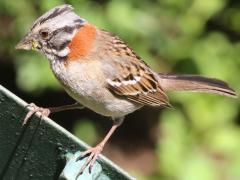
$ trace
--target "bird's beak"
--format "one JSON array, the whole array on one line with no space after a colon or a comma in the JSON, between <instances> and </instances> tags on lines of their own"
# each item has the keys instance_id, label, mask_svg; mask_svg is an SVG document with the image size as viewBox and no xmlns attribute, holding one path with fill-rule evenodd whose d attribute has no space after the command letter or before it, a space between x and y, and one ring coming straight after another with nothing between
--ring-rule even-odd
<instances>
[{"instance_id":1,"label":"bird's beak","mask_svg":"<svg viewBox=\"0 0 240 180\"><path fill-rule=\"evenodd\" d=\"M32 38L28 36L24 37L15 47L17 49L29 50L33 49L31 50L36 50L40 48L40 44L35 40Z\"/></svg>"}]
</instances>

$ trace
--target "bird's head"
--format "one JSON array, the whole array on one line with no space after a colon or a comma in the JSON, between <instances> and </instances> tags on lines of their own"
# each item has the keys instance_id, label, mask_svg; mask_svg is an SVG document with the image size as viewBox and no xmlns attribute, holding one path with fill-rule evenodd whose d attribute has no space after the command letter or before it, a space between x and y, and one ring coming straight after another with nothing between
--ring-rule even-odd
<instances>
[{"instance_id":1,"label":"bird's head","mask_svg":"<svg viewBox=\"0 0 240 180\"><path fill-rule=\"evenodd\" d=\"M62 59L66 59L71 53L75 54L77 53L72 51L81 51L81 48L75 46L85 46L85 44L80 44L88 38L89 34L89 29L94 29L87 21L79 17L73 10L72 5L62 5L54 8L50 10L37 19L33 24L31 28L25 37L16 45L16 49L32 50L31 49L39 51L46 55L49 60Z\"/></svg>"}]
</instances>

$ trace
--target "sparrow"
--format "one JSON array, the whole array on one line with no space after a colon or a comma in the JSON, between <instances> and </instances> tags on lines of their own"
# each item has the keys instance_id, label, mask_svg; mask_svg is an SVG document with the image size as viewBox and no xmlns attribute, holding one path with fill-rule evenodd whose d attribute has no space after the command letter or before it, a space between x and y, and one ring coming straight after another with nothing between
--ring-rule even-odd
<instances>
[{"instance_id":1,"label":"sparrow","mask_svg":"<svg viewBox=\"0 0 240 180\"><path fill-rule=\"evenodd\" d=\"M110 117L113 121L113 125L103 140L97 145L83 152L82 156L88 156L87 160L79 172L83 172L87 166L91 170L98 156L102 151L104 146L116 129L120 126L123 121L125 116L145 106L156 107L171 107L166 92L171 91L191 91L213 93L231 97L237 97L236 92L227 85L229 84L217 79L204 77L196 75L174 75L158 73L153 70L123 41L118 37L107 31L98 28L84 19L77 15L71 5L64 4L53 8L44 14L35 21L26 36L16 45L16 49L33 50L39 51L47 57L52 71L65 90L77 103L70 105L52 108L40 108L33 104L29 105L34 109L25 117L24 124L34 111L39 111L48 116L50 113L64 110L86 107L104 116Z\"/></svg>"}]
</instances>

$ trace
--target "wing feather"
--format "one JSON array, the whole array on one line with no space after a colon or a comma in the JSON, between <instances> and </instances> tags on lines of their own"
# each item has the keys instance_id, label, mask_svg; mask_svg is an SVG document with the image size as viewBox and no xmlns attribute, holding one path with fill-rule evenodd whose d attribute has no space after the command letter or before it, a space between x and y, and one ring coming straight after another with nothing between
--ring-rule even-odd
<instances>
[{"instance_id":1,"label":"wing feather","mask_svg":"<svg viewBox=\"0 0 240 180\"><path fill-rule=\"evenodd\" d=\"M160 85L158 78L158 74L152 71L142 59L118 37L113 35L106 31L102 31L101 34L105 36L104 39L104 43L108 38L109 42L104 46L108 46L104 50L106 56L103 63L105 67L104 72L109 74L106 74L108 87L112 92L118 95L123 96L132 101L138 103L142 105L155 106L170 106L168 98ZM109 61L109 56L111 58Z\"/></svg>"},{"instance_id":2,"label":"wing feather","mask_svg":"<svg viewBox=\"0 0 240 180\"><path fill-rule=\"evenodd\" d=\"M113 79L113 80L108 79L108 86L110 90L119 95L124 96L130 100L140 104L142 105L157 106L170 106L168 99L165 93L160 86L158 81L155 79L148 79L151 77L155 77L153 76L149 76L145 77L144 74L143 75L139 77L138 81L135 80L130 77L118 77L117 79ZM132 76L134 75L130 75L128 76Z\"/></svg>"}]
</instances>

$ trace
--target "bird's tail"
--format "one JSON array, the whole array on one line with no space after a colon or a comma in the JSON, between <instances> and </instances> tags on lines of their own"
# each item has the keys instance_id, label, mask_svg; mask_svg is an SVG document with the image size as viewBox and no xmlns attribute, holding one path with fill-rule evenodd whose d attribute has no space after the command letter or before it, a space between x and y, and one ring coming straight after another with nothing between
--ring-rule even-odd
<instances>
[{"instance_id":1,"label":"bird's tail","mask_svg":"<svg viewBox=\"0 0 240 180\"><path fill-rule=\"evenodd\" d=\"M237 95L236 92L231 88L229 86L226 82L217 79L204 77L195 75L177 75L159 74L162 88L166 91L191 91L200 92L213 93L222 95L226 96L235 97L236 99Z\"/></svg>"}]
</instances>

